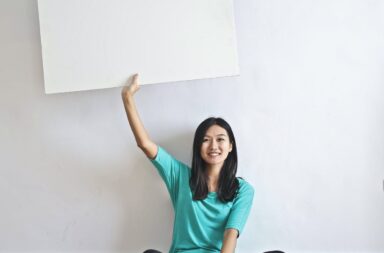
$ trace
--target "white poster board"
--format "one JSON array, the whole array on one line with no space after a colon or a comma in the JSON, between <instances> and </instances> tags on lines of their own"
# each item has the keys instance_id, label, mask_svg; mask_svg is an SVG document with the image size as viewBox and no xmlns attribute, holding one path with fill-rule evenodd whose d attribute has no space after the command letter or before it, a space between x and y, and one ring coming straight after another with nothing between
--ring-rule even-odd
<instances>
[{"instance_id":1,"label":"white poster board","mask_svg":"<svg viewBox=\"0 0 384 253\"><path fill-rule=\"evenodd\" d=\"M157 83L237 75L239 72L236 45L236 40L232 0L38 0L45 88L46 93L54 93L115 87L121 86L125 84L129 76L136 72L140 73L141 84Z\"/></svg>"}]
</instances>

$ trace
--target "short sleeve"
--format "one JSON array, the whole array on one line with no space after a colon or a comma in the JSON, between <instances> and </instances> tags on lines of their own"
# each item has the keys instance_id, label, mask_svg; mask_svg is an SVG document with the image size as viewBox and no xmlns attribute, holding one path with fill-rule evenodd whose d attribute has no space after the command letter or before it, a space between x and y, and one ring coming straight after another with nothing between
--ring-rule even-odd
<instances>
[{"instance_id":1,"label":"short sleeve","mask_svg":"<svg viewBox=\"0 0 384 253\"><path fill-rule=\"evenodd\" d=\"M158 150L156 155L154 159L150 160L157 169L160 175L165 183L172 200L173 205L175 206L178 191L178 187L182 171L186 165L176 159L165 150L162 147L158 146Z\"/></svg>"},{"instance_id":2,"label":"short sleeve","mask_svg":"<svg viewBox=\"0 0 384 253\"><path fill-rule=\"evenodd\" d=\"M250 184L245 181L240 183L240 188L238 193L234 200L227 222L225 229L229 228L233 228L238 230L238 237L242 232L247 220L250 213L253 201L254 193L254 189Z\"/></svg>"}]
</instances>

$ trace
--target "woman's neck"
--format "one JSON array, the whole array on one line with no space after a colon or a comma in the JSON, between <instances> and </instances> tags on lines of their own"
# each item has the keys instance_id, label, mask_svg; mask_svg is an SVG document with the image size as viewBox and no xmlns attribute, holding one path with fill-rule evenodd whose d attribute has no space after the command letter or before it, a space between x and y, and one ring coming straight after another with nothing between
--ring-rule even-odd
<instances>
[{"instance_id":1,"label":"woman's neck","mask_svg":"<svg viewBox=\"0 0 384 253\"><path fill-rule=\"evenodd\" d=\"M208 181L207 183L208 185L209 192L216 192L217 190L219 178L221 167L219 166L208 166L206 169L206 174Z\"/></svg>"}]
</instances>

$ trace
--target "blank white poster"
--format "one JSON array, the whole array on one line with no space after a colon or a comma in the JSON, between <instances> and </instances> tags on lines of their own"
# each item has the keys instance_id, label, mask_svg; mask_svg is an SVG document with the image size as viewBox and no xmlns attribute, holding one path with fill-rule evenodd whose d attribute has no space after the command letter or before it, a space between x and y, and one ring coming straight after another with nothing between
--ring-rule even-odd
<instances>
[{"instance_id":1,"label":"blank white poster","mask_svg":"<svg viewBox=\"0 0 384 253\"><path fill-rule=\"evenodd\" d=\"M45 88L45 93L53 93L117 87L125 84L129 76L136 72L140 73L142 84L158 83L237 75L239 72L236 45L236 39L232 0L45 0L38 0L40 27Z\"/></svg>"}]
</instances>

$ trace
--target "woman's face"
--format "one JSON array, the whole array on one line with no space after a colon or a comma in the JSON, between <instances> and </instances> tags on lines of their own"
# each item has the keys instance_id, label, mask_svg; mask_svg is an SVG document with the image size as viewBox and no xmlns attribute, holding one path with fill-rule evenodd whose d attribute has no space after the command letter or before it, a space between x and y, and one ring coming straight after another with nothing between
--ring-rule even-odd
<instances>
[{"instance_id":1,"label":"woman's face","mask_svg":"<svg viewBox=\"0 0 384 253\"><path fill-rule=\"evenodd\" d=\"M227 131L223 128L217 125L212 125L207 131L204 137L200 152L200 155L207 165L222 166L224 162L228 155L228 153L232 151L232 144L230 141Z\"/></svg>"}]
</instances>

